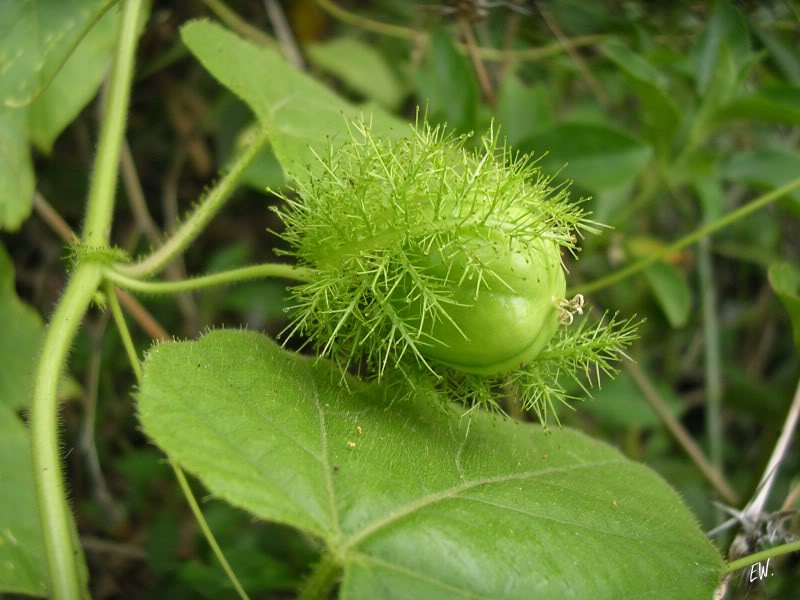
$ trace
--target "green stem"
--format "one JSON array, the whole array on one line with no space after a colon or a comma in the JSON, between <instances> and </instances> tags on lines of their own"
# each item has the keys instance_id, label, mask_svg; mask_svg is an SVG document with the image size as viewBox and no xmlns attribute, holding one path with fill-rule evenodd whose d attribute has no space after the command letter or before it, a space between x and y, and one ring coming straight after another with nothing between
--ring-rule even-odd
<instances>
[{"instance_id":1,"label":"green stem","mask_svg":"<svg viewBox=\"0 0 800 600\"><path fill-rule=\"evenodd\" d=\"M138 278L157 273L162 270L191 244L232 195L240 178L265 145L268 139L267 129L261 128L244 152L240 155L215 187L210 191L202 202L176 232L165 243L146 258L137 263L119 266L118 271L128 276Z\"/></svg>"},{"instance_id":2,"label":"green stem","mask_svg":"<svg viewBox=\"0 0 800 600\"><path fill-rule=\"evenodd\" d=\"M589 283L572 288L567 291L567 295L571 296L576 293L590 293L617 283L641 271L652 264L667 257L705 237L714 233L786 195L800 188L800 177L774 190L759 197L722 217L699 228L663 249L637 261L632 264L606 276Z\"/></svg>"},{"instance_id":3,"label":"green stem","mask_svg":"<svg viewBox=\"0 0 800 600\"><path fill-rule=\"evenodd\" d=\"M80 551L73 538L71 516L62 480L57 418L58 411L57 385L75 334L101 280L101 269L94 265L81 265L74 272L54 313L47 331L34 382L30 421L34 481L49 571L48 596L58 599L77 599L87 596L78 558Z\"/></svg>"},{"instance_id":4,"label":"green stem","mask_svg":"<svg viewBox=\"0 0 800 600\"><path fill-rule=\"evenodd\" d=\"M309 577L305 582L298 596L298 600L326 600L330 595L333 588L341 574L341 565L334 558L332 554L325 554L318 563Z\"/></svg>"},{"instance_id":5,"label":"green stem","mask_svg":"<svg viewBox=\"0 0 800 600\"><path fill-rule=\"evenodd\" d=\"M711 462L719 473L724 474L722 443L723 436L721 419L722 405L722 385L719 329L710 245L709 240L705 238L699 241L699 271L703 317L705 389L706 419L706 431L709 443L709 455Z\"/></svg>"},{"instance_id":6,"label":"green stem","mask_svg":"<svg viewBox=\"0 0 800 600\"><path fill-rule=\"evenodd\" d=\"M77 329L102 280L101 267L93 264L81 264L76 268L54 312L47 330L35 374L30 422L34 481L48 566L48 597L58 600L83 598L88 595L84 579L82 553L74 530L62 475L58 437L57 383L66 363L67 355ZM111 225L118 160L129 101L139 21L143 12L143 0L126 0L123 11L122 24L106 100L94 171L89 192L83 242L95 246L107 246Z\"/></svg>"},{"instance_id":7,"label":"green stem","mask_svg":"<svg viewBox=\"0 0 800 600\"><path fill-rule=\"evenodd\" d=\"M287 264L273 263L267 263L248 267L175 281L143 281L126 275L115 269L106 269L104 273L106 278L122 288L139 293L156 295L180 293L217 286L240 283L245 281L270 277L309 282L313 280L315 271L310 269Z\"/></svg>"},{"instance_id":8,"label":"green stem","mask_svg":"<svg viewBox=\"0 0 800 600\"><path fill-rule=\"evenodd\" d=\"M113 317L119 333L130 364L135 376L137 383L141 384L143 374L141 365L129 329L127 325L113 285L112 283L108 282L104 286Z\"/></svg>"},{"instance_id":9,"label":"green stem","mask_svg":"<svg viewBox=\"0 0 800 600\"><path fill-rule=\"evenodd\" d=\"M89 246L105 246L109 241L122 142L124 134L130 97L131 83L134 70L135 52L139 28L139 21L142 16L143 0L125 0L122 26L113 68L108 83L108 92L104 100L104 110L93 174L89 191L87 212L83 234L83 243Z\"/></svg>"},{"instance_id":10,"label":"green stem","mask_svg":"<svg viewBox=\"0 0 800 600\"><path fill-rule=\"evenodd\" d=\"M722 571L722 575L742 569L766 559L773 558L794 552L800 551L800 541L795 541L770 548L766 550L759 552L740 558L725 565Z\"/></svg>"},{"instance_id":11,"label":"green stem","mask_svg":"<svg viewBox=\"0 0 800 600\"><path fill-rule=\"evenodd\" d=\"M240 597L244 600L250 600L223 553L204 517L201 510L180 466L169 457L170 464L174 471L183 493L206 539ZM111 311L132 369L138 384L141 385L143 378L143 371L128 327L121 308L116 296L116 290L111 282L106 282L105 286Z\"/></svg>"},{"instance_id":12,"label":"green stem","mask_svg":"<svg viewBox=\"0 0 800 600\"><path fill-rule=\"evenodd\" d=\"M204 535L212 550L235 589L242 600L248 600L249 598L223 553L206 520L201 510L185 476L181 468L175 461L170 458L169 462L175 473L176 477L190 507Z\"/></svg>"}]
</instances>

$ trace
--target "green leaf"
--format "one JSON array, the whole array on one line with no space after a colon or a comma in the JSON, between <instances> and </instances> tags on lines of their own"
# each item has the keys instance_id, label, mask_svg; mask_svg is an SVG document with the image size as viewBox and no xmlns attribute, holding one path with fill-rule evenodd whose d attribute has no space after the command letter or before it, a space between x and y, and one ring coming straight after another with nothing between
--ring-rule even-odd
<instances>
[{"instance_id":1,"label":"green leaf","mask_svg":"<svg viewBox=\"0 0 800 600\"><path fill-rule=\"evenodd\" d=\"M524 84L515 73L509 73L504 80L498 97L497 118L501 135L506 137L508 143L515 148L526 139L554 125L554 118L553 109L549 104L545 88L540 85L529 86Z\"/></svg>"},{"instance_id":2,"label":"green leaf","mask_svg":"<svg viewBox=\"0 0 800 600\"><path fill-rule=\"evenodd\" d=\"M652 156L652 149L640 140L624 132L595 124L575 123L566 123L531 137L519 146L521 150L543 156L541 163L544 170L553 174L563 168L561 175L573 180L582 187L594 192L620 187L634 179L640 174Z\"/></svg>"},{"instance_id":3,"label":"green leaf","mask_svg":"<svg viewBox=\"0 0 800 600\"><path fill-rule=\"evenodd\" d=\"M769 267L768 275L769 281L771 286L782 302L789 315L792 326L795 345L800 349L800 271L795 266L785 263L777 263Z\"/></svg>"},{"instance_id":4,"label":"green leaf","mask_svg":"<svg viewBox=\"0 0 800 600\"><path fill-rule=\"evenodd\" d=\"M721 57L722 48L726 47L731 54L731 59L736 68L745 61L750 52L750 45L749 34L746 20L730 0L716 0L713 13L707 27L698 41L693 54L698 94L704 95L715 87L713 84Z\"/></svg>"},{"instance_id":5,"label":"green leaf","mask_svg":"<svg viewBox=\"0 0 800 600\"><path fill-rule=\"evenodd\" d=\"M683 327L688 321L692 302L691 292L688 283L684 274L674 267L663 262L652 265L645 270L645 276L664 313L673 328Z\"/></svg>"},{"instance_id":6,"label":"green leaf","mask_svg":"<svg viewBox=\"0 0 800 600\"><path fill-rule=\"evenodd\" d=\"M375 47L355 37L338 37L331 40L312 44L306 47L309 60L321 70L334 76L343 82L352 90L367 99L372 100L390 110L396 109L407 93L400 84L395 74Z\"/></svg>"},{"instance_id":7,"label":"green leaf","mask_svg":"<svg viewBox=\"0 0 800 600\"><path fill-rule=\"evenodd\" d=\"M42 321L36 311L18 299L15 291L13 265L4 248L0 245L0 333L0 396L0 405L7 405L14 410L27 406L30 398L33 378L33 371L40 350L44 328Z\"/></svg>"},{"instance_id":8,"label":"green leaf","mask_svg":"<svg viewBox=\"0 0 800 600\"><path fill-rule=\"evenodd\" d=\"M16 231L31 212L34 188L34 177L33 166L27 141L27 111L23 109L4 108L0 105L0 229Z\"/></svg>"},{"instance_id":9,"label":"green leaf","mask_svg":"<svg viewBox=\"0 0 800 600\"><path fill-rule=\"evenodd\" d=\"M29 107L29 133L31 141L44 152L49 153L54 141L64 129L90 101L95 95L106 74L111 63L118 33L120 12L111 9L92 28L85 36L59 72L44 91Z\"/></svg>"},{"instance_id":10,"label":"green leaf","mask_svg":"<svg viewBox=\"0 0 800 600\"><path fill-rule=\"evenodd\" d=\"M737 153L721 167L721 178L731 181L750 184L758 189L772 189L790 182L800 174L800 152L775 148L777 149L764 149ZM800 192L796 191L788 195L800 206Z\"/></svg>"},{"instance_id":11,"label":"green leaf","mask_svg":"<svg viewBox=\"0 0 800 600\"><path fill-rule=\"evenodd\" d=\"M662 427L663 423L647 401L640 389L625 371L603 383L602 387L592 391L592 398L585 401L580 405L581 411L595 416L603 426L615 430L625 430L633 428L657 429ZM662 381L655 381L655 387L674 416L679 416L683 408L683 404L670 387Z\"/></svg>"},{"instance_id":12,"label":"green leaf","mask_svg":"<svg viewBox=\"0 0 800 600\"><path fill-rule=\"evenodd\" d=\"M342 599L423 598L646 597L708 598L718 581L721 559L677 494L648 468L629 461L609 446L566 428L545 433L540 427L474 413L469 428L458 407L443 409L420 393L396 402L388 390L348 378L344 386L337 366L284 351L268 338L251 332L218 330L195 342L161 344L149 352L139 395L139 416L146 432L169 455L199 477L213 494L251 512L258 518L285 523L317 537L340 559L343 570Z\"/></svg>"},{"instance_id":13,"label":"green leaf","mask_svg":"<svg viewBox=\"0 0 800 600\"><path fill-rule=\"evenodd\" d=\"M0 401L0 500L0 593L22 594L40 596L45 596L47 572L43 538L36 508L30 451L30 444L26 428L20 419L6 403Z\"/></svg>"},{"instance_id":14,"label":"green leaf","mask_svg":"<svg viewBox=\"0 0 800 600\"><path fill-rule=\"evenodd\" d=\"M800 58L798 58L794 43L788 44L784 41L786 36L783 32L775 31L769 29L758 25L755 21L751 21L750 25L755 35L763 45L767 49L773 60L787 80L794 85L800 85ZM790 31L785 33L790 35Z\"/></svg>"},{"instance_id":15,"label":"green leaf","mask_svg":"<svg viewBox=\"0 0 800 600\"><path fill-rule=\"evenodd\" d=\"M110 0L62 0L45 2L24 1L20 2L3 2L0 11L0 31L4 32L0 40L0 106L23 106L28 104L47 87L89 28L114 2Z\"/></svg>"},{"instance_id":16,"label":"green leaf","mask_svg":"<svg viewBox=\"0 0 800 600\"><path fill-rule=\"evenodd\" d=\"M726 121L736 119L744 119L772 123L795 125L800 125L800 87L782 84L762 89L748 96L736 99L720 108L715 116L718 121Z\"/></svg>"},{"instance_id":17,"label":"green leaf","mask_svg":"<svg viewBox=\"0 0 800 600\"><path fill-rule=\"evenodd\" d=\"M476 128L479 100L479 89L469 59L457 51L448 32L439 27L431 35L427 57L417 74L418 102L426 112L428 120L434 123L446 123L450 128L463 132L471 131Z\"/></svg>"},{"instance_id":18,"label":"green leaf","mask_svg":"<svg viewBox=\"0 0 800 600\"><path fill-rule=\"evenodd\" d=\"M269 134L274 151L285 172L295 178L318 174L322 167L313 155L326 153L329 145L348 136L347 119L355 119L361 116L372 120L374 130L388 132L394 129L405 134L406 127L393 117L377 108L363 110L348 103L321 84L290 65L274 50L249 43L220 26L205 20L198 20L185 25L181 31L183 42L212 75L249 105ZM269 75L264 77L254 76L255 72Z\"/></svg>"},{"instance_id":19,"label":"green leaf","mask_svg":"<svg viewBox=\"0 0 800 600\"><path fill-rule=\"evenodd\" d=\"M680 114L677 106L666 90L660 74L653 65L648 62L640 55L635 53L622 43L616 40L612 40L604 45L602 49L608 58L623 71L633 91L640 99L647 123L659 144L665 151L680 126Z\"/></svg>"}]
</instances>

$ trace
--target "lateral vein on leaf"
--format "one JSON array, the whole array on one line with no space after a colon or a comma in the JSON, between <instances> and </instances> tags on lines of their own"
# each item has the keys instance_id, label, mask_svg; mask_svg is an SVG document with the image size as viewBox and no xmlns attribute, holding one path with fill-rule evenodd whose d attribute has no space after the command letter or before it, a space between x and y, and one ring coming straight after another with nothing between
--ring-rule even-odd
<instances>
[{"instance_id":1,"label":"lateral vein on leaf","mask_svg":"<svg viewBox=\"0 0 800 600\"><path fill-rule=\"evenodd\" d=\"M518 513L536 519L550 521L604 535L609 536L618 537L627 540L638 542L646 542L670 547L675 546L661 538L653 538L647 537L626 535L622 533L592 527L578 523L531 512L523 509L475 497L458 495L451 498L454 500L460 500L484 504L505 510Z\"/></svg>"},{"instance_id":2,"label":"lateral vein on leaf","mask_svg":"<svg viewBox=\"0 0 800 600\"><path fill-rule=\"evenodd\" d=\"M320 462L326 489L334 532L337 543L341 536L341 530L338 511L336 505L334 484L331 473L327 440L327 433L325 417L320 398L318 385L313 372L313 366L310 362L308 365L309 377L312 383L315 404L319 415L320 441Z\"/></svg>"},{"instance_id":3,"label":"lateral vein on leaf","mask_svg":"<svg viewBox=\"0 0 800 600\"><path fill-rule=\"evenodd\" d=\"M422 574L412 570L390 562L362 553L353 553L349 556L357 561L368 562L384 568L392 570L417 579L437 586L443 589L457 593L465 598L473 600L486 600L490 598L482 595L477 595L471 592L430 576Z\"/></svg>"},{"instance_id":4,"label":"lateral vein on leaf","mask_svg":"<svg viewBox=\"0 0 800 600\"><path fill-rule=\"evenodd\" d=\"M557 467L467 481L461 484L423 497L407 504L368 525L350 537L342 546L342 550L346 550L359 544L377 532L402 519L424 508L454 497L468 490L486 485L531 479L543 475L562 473L615 464L626 464L625 460L616 459L561 467Z\"/></svg>"}]
</instances>

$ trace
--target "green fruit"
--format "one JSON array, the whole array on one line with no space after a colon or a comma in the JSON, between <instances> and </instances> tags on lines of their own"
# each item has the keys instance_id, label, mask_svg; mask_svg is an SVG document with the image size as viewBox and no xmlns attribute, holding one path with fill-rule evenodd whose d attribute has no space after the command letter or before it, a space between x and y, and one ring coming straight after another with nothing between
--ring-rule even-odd
<instances>
[{"instance_id":1,"label":"green fruit","mask_svg":"<svg viewBox=\"0 0 800 600\"><path fill-rule=\"evenodd\" d=\"M552 338L559 326L559 311L555 302L565 296L565 278L558 244L545 239L538 240L524 248L495 236L487 240L472 241L470 247L458 249L451 254L443 249L425 258L427 271L451 282L454 303L445 305L446 316L420 321L422 306L418 300L404 312L406 318L420 322L427 341L419 346L420 353L426 358L464 372L483 375L496 375L506 373L534 359ZM478 260L489 275L479 289L476 277L469 277L470 268Z\"/></svg>"}]
</instances>

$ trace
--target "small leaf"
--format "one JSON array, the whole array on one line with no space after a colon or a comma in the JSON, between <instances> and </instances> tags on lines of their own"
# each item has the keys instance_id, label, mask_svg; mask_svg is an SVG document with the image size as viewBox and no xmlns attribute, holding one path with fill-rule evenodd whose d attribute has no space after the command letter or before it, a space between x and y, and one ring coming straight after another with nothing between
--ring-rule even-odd
<instances>
[{"instance_id":1,"label":"small leaf","mask_svg":"<svg viewBox=\"0 0 800 600\"><path fill-rule=\"evenodd\" d=\"M47 570L43 539L36 504L30 452L30 442L24 424L7 403L0 401L0 500L0 593L22 594L38 596L46 596Z\"/></svg>"},{"instance_id":2,"label":"small leaf","mask_svg":"<svg viewBox=\"0 0 800 600\"><path fill-rule=\"evenodd\" d=\"M348 378L346 387L333 364L286 352L262 334L218 330L195 342L160 344L149 353L139 397L139 415L145 430L168 454L198 476L212 493L264 519L285 523L317 537L339 558L344 571L340 597L347 600L381 598L425 598L638 597L663 595L666 588L672 597L709 598L717 583L722 561L676 493L648 468L629 461L609 446L566 428L545 433L540 427L473 413L469 430L459 408L442 409L419 393L398 402L387 389Z\"/></svg>"},{"instance_id":3,"label":"small leaf","mask_svg":"<svg viewBox=\"0 0 800 600\"><path fill-rule=\"evenodd\" d=\"M351 89L365 98L371 100L390 110L396 109L402 101L406 93L394 73L374 46L366 43L355 37L339 37L329 41L314 43L306 48L310 61L321 70L338 78Z\"/></svg>"},{"instance_id":4,"label":"small leaf","mask_svg":"<svg viewBox=\"0 0 800 600\"><path fill-rule=\"evenodd\" d=\"M432 32L427 57L417 74L418 102L426 112L428 120L433 123L446 123L450 128L463 132L469 132L476 127L479 98L479 89L469 59L457 51L448 32L440 28Z\"/></svg>"},{"instance_id":5,"label":"small leaf","mask_svg":"<svg viewBox=\"0 0 800 600\"><path fill-rule=\"evenodd\" d=\"M637 177L651 158L652 149L640 140L624 132L599 125L580 123L566 123L533 136L520 145L520 150L527 152L535 152L534 157L543 155L541 164L546 172L554 173L563 168L561 175L574 181L583 188L595 192L621 187Z\"/></svg>"},{"instance_id":6,"label":"small leaf","mask_svg":"<svg viewBox=\"0 0 800 600\"><path fill-rule=\"evenodd\" d=\"M657 263L645 270L645 276L664 313L673 328L683 327L688 321L691 307L691 292L684 274L674 267L665 263Z\"/></svg>"},{"instance_id":7,"label":"small leaf","mask_svg":"<svg viewBox=\"0 0 800 600\"><path fill-rule=\"evenodd\" d=\"M743 63L750 51L750 40L746 21L740 12L730 0L717 0L714 4L714 12L693 53L698 93L704 95L715 87L712 82L719 67L721 49L726 46L731 55L732 61L738 72L738 65Z\"/></svg>"},{"instance_id":8,"label":"small leaf","mask_svg":"<svg viewBox=\"0 0 800 600\"><path fill-rule=\"evenodd\" d=\"M800 85L800 61L794 48L795 44L788 45L785 40L785 35L791 35L790 31L784 34L784 32L774 31L765 27L759 26L755 21L751 21L750 25L755 35L768 51L776 65L788 81L795 85Z\"/></svg>"},{"instance_id":9,"label":"small leaf","mask_svg":"<svg viewBox=\"0 0 800 600\"><path fill-rule=\"evenodd\" d=\"M41 318L32 308L19 300L15 293L13 265L4 248L0 245L0 333L0 394L0 404L5 404L14 410L28 406L32 386L33 372L41 346L44 329Z\"/></svg>"},{"instance_id":10,"label":"small leaf","mask_svg":"<svg viewBox=\"0 0 800 600\"><path fill-rule=\"evenodd\" d=\"M734 100L720 108L715 115L716 120L723 122L736 119L744 119L769 123L800 125L800 87L788 85L777 85L764 88L751 95Z\"/></svg>"},{"instance_id":11,"label":"small leaf","mask_svg":"<svg viewBox=\"0 0 800 600\"><path fill-rule=\"evenodd\" d=\"M782 302L789 315L792 326L795 345L800 349L800 271L794 266L788 263L779 263L771 265L768 272L769 283Z\"/></svg>"},{"instance_id":12,"label":"small leaf","mask_svg":"<svg viewBox=\"0 0 800 600\"><path fill-rule=\"evenodd\" d=\"M662 79L656 68L639 55L632 51L619 41L613 40L603 45L603 51L625 74L634 93L640 98L647 122L661 148L665 150L680 126L680 113L676 104L665 89Z\"/></svg>"},{"instance_id":13,"label":"small leaf","mask_svg":"<svg viewBox=\"0 0 800 600\"><path fill-rule=\"evenodd\" d=\"M546 91L543 86L537 85L528 86L524 84L515 73L509 73L504 80L498 98L497 120L500 127L500 134L506 138L509 145L516 148L519 143L532 136L551 127L554 123L553 109L548 103Z\"/></svg>"},{"instance_id":14,"label":"small leaf","mask_svg":"<svg viewBox=\"0 0 800 600\"><path fill-rule=\"evenodd\" d=\"M377 108L361 109L346 102L321 84L290 65L274 50L249 43L220 26L204 20L197 20L185 25L180 32L186 45L211 74L248 104L270 135L274 151L285 172L295 177L306 177L307 166L312 175L319 173L322 168L313 153L326 153L331 139L347 137L347 119L355 119L362 115L367 119L372 119L374 129L386 132L393 129L406 134L406 127L398 120Z\"/></svg>"},{"instance_id":15,"label":"small leaf","mask_svg":"<svg viewBox=\"0 0 800 600\"><path fill-rule=\"evenodd\" d=\"M640 389L625 371L603 383L602 387L593 391L591 400L587 400L580 405L581 411L595 416L603 426L615 430L640 429L656 429L662 427L662 421L648 403ZM655 384L660 396L664 399L670 413L677 417L681 414L684 405L668 385L661 381L656 381Z\"/></svg>"},{"instance_id":16,"label":"small leaf","mask_svg":"<svg viewBox=\"0 0 800 600\"><path fill-rule=\"evenodd\" d=\"M800 175L800 152L775 148L776 149L763 149L737 153L721 167L721 175L723 179L736 182L749 184L760 190L769 190L788 183ZM800 208L800 192L795 191L788 195Z\"/></svg>"},{"instance_id":17,"label":"small leaf","mask_svg":"<svg viewBox=\"0 0 800 600\"><path fill-rule=\"evenodd\" d=\"M0 229L16 231L31 212L34 188L34 171L27 140L27 130L26 117L28 112L24 109L4 108L0 105Z\"/></svg>"}]
</instances>

